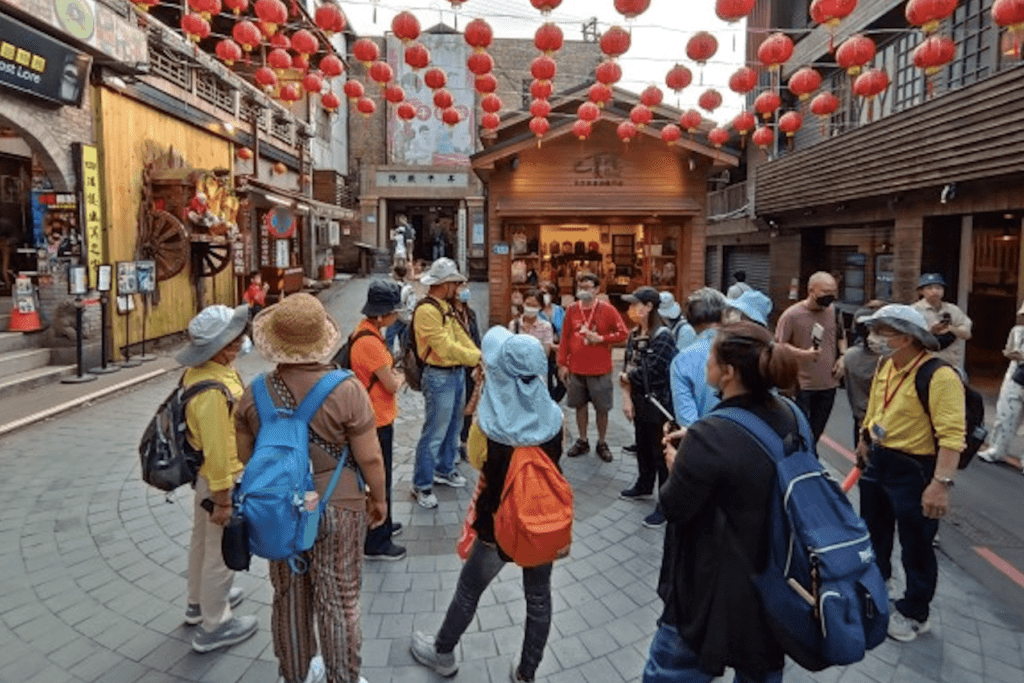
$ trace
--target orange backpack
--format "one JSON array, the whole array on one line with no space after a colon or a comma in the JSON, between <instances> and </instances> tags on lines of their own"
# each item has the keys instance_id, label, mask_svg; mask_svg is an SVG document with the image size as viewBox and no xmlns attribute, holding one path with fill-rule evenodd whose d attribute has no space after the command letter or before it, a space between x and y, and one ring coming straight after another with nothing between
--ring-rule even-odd
<instances>
[{"instance_id":1,"label":"orange backpack","mask_svg":"<svg viewBox=\"0 0 1024 683\"><path fill-rule=\"evenodd\" d=\"M573 515L573 497L572 488L555 465L538 446L515 448L507 475L500 504L494 516L494 528L495 540L505 554L521 567L535 567L550 563L557 558L566 556L571 543Z\"/></svg>"}]
</instances>

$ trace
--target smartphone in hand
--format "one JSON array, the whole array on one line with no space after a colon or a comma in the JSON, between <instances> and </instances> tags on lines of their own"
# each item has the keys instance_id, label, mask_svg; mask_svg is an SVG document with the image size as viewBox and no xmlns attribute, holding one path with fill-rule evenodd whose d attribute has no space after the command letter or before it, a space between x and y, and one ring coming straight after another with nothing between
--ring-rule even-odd
<instances>
[{"instance_id":1,"label":"smartphone in hand","mask_svg":"<svg viewBox=\"0 0 1024 683\"><path fill-rule=\"evenodd\" d=\"M212 515L214 511L215 507L214 501L210 498L204 498L200 503L201 507L205 510Z\"/></svg>"},{"instance_id":2,"label":"smartphone in hand","mask_svg":"<svg viewBox=\"0 0 1024 683\"><path fill-rule=\"evenodd\" d=\"M812 345L815 350L820 350L824 335L824 327L819 323L815 323L812 328L811 333Z\"/></svg>"}]
</instances>

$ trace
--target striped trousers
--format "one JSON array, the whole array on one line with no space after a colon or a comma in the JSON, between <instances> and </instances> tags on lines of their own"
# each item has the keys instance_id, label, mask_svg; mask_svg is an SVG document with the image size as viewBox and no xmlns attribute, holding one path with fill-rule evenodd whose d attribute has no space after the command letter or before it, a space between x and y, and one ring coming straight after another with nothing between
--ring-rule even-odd
<instances>
[{"instance_id":1,"label":"striped trousers","mask_svg":"<svg viewBox=\"0 0 1024 683\"><path fill-rule=\"evenodd\" d=\"M328 504L321 519L318 539L307 555L310 571L301 575L294 574L285 561L271 561L269 574L274 591L271 621L274 650L279 662L280 675L289 683L301 683L306 678L310 661L317 653L314 620L321 636L321 649L326 668L328 683L358 683L360 676L362 637L360 623L360 597L364 539L366 531L366 512L345 510Z\"/></svg>"}]
</instances>

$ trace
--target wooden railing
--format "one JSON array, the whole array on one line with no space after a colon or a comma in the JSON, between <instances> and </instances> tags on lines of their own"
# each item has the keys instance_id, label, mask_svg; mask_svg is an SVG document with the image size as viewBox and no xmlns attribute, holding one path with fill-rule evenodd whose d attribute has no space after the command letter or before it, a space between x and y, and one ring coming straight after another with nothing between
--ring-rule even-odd
<instances>
[{"instance_id":1,"label":"wooden railing","mask_svg":"<svg viewBox=\"0 0 1024 683\"><path fill-rule=\"evenodd\" d=\"M707 218L721 217L738 212L746 206L748 201L746 182L740 182L726 187L720 190L708 193L707 198Z\"/></svg>"}]
</instances>

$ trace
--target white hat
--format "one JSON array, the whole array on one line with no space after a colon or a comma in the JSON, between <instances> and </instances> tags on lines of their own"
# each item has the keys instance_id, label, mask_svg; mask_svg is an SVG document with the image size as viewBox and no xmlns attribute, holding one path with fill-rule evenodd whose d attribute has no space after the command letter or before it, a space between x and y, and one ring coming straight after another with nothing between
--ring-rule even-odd
<instances>
[{"instance_id":1,"label":"white hat","mask_svg":"<svg viewBox=\"0 0 1024 683\"><path fill-rule=\"evenodd\" d=\"M185 366L196 367L209 360L243 333L248 322L248 306L244 304L233 309L225 305L215 304L205 308L189 321L187 330L191 342L176 357L177 361Z\"/></svg>"},{"instance_id":2,"label":"white hat","mask_svg":"<svg viewBox=\"0 0 1024 683\"><path fill-rule=\"evenodd\" d=\"M659 315L663 318L671 319L675 319L679 317L681 313L681 308L679 304L675 299L673 294L667 290L660 292L660 304L658 310Z\"/></svg>"},{"instance_id":3,"label":"white hat","mask_svg":"<svg viewBox=\"0 0 1024 683\"><path fill-rule=\"evenodd\" d=\"M466 278L459 273L456 263L451 259L444 257L434 260L428 272L421 276L420 281L422 284L430 286L450 282L465 282Z\"/></svg>"},{"instance_id":4,"label":"white hat","mask_svg":"<svg viewBox=\"0 0 1024 683\"><path fill-rule=\"evenodd\" d=\"M857 322L862 323L870 328L878 324L885 325L905 334L915 337L927 348L931 350L938 350L940 345L935 337L929 330L923 315L916 309L910 306L901 304L889 304L881 308L871 315L859 318Z\"/></svg>"}]
</instances>

